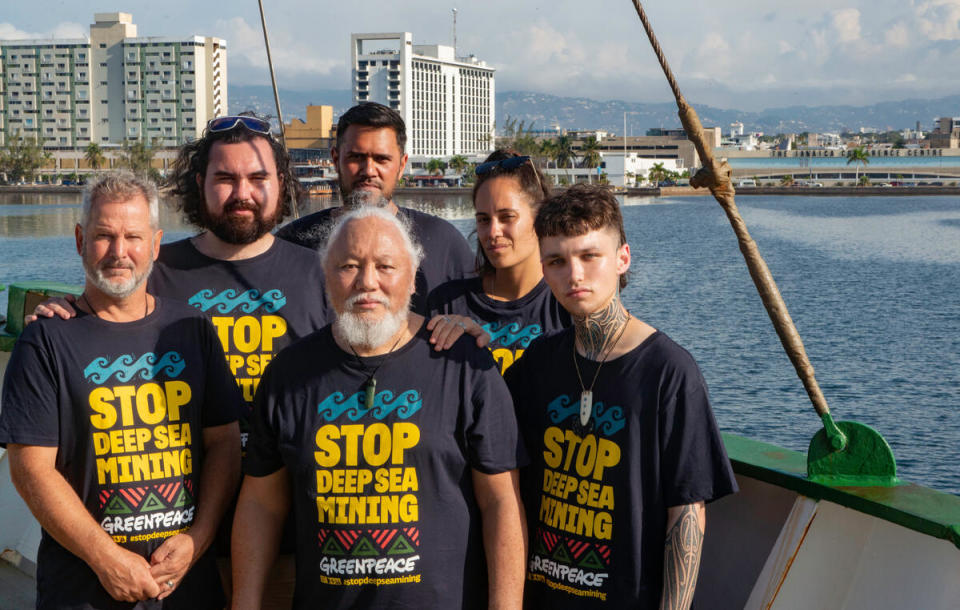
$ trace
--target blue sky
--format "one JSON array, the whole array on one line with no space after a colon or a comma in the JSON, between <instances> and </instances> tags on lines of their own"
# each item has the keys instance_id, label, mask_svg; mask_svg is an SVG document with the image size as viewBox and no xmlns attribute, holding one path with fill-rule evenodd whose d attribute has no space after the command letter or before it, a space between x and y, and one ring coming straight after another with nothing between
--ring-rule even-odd
<instances>
[{"instance_id":1,"label":"blue sky","mask_svg":"<svg viewBox=\"0 0 960 610\"><path fill-rule=\"evenodd\" d=\"M655 1L644 4L685 95L696 103L749 110L788 105L860 104L920 97L937 97L960 93L960 0L866 0L834 1L732 0L704 3ZM451 43L452 34L451 8L458 8L458 51L475 54L497 68L498 90L529 90L560 95L647 102L668 101L671 96L629 0L488 0L468 3L415 0L369 0L365 2L319 2L315 0L264 0L280 87L302 90L349 87L349 37L351 32L412 31L415 43ZM212 35L227 39L230 82L237 84L269 84L256 0L228 3L178 0L128 1L120 3L35 0L31 2L8 2L0 14L0 39L85 35L95 12L130 12L142 36Z\"/></svg>"}]
</instances>

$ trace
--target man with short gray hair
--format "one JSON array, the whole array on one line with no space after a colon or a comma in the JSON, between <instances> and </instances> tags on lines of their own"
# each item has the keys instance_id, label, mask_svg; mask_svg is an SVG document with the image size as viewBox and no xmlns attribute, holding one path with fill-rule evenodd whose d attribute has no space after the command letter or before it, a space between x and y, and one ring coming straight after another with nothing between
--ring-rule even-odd
<instances>
[{"instance_id":1,"label":"man with short gray hair","mask_svg":"<svg viewBox=\"0 0 960 610\"><path fill-rule=\"evenodd\" d=\"M14 348L4 381L0 419L0 446L6 446L12 480L43 529L37 562L37 608L115 608L119 602L139 602L159 598L150 608L220 608L224 600L210 547L220 519L239 477L239 431L236 420L243 400L227 368L213 325L191 306L149 295L145 285L160 245L156 187L125 171L97 178L85 191L81 221L76 228L76 244L86 275L84 289L76 303L77 317L41 319L25 329Z\"/></svg>"},{"instance_id":2,"label":"man with short gray hair","mask_svg":"<svg viewBox=\"0 0 960 610\"><path fill-rule=\"evenodd\" d=\"M384 208L367 206L344 212L332 229L322 253L328 298L336 314L336 321L281 352L268 369L258 391L244 465L245 474L233 529L234 608L257 607L287 509L292 505L297 527L295 608L329 607L412 608L521 607L525 546L516 468L525 462L510 397L489 352L476 347L471 337L462 337L449 351L434 351L422 316L409 311L415 272L424 252L401 217Z\"/></svg>"}]
</instances>

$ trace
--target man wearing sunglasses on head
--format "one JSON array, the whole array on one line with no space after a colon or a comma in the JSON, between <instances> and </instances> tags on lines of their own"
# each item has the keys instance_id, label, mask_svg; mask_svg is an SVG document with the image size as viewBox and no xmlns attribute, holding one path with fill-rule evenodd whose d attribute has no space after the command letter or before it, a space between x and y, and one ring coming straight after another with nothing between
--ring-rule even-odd
<instances>
[{"instance_id":1,"label":"man wearing sunglasses on head","mask_svg":"<svg viewBox=\"0 0 960 610\"><path fill-rule=\"evenodd\" d=\"M237 381L246 404L240 420L242 442L246 442L247 419L258 383L267 364L281 349L327 324L328 310L321 267L316 252L275 238L270 231L290 213L290 200L299 194L300 186L293 174L288 153L271 135L269 122L250 116L225 116L210 120L202 138L182 146L169 178L184 218L201 231L195 236L163 245L148 284L150 294L185 302L205 313L213 323L226 355L228 366ZM75 312L68 302L56 299L38 306L35 315L69 317ZM289 580L282 575L274 580L280 600L277 607L288 606L292 595L292 559L289 555ZM229 528L233 515L226 515L218 542L219 555L229 556ZM229 567L223 562L224 579L228 581Z\"/></svg>"},{"instance_id":2,"label":"man wearing sunglasses on head","mask_svg":"<svg viewBox=\"0 0 960 610\"><path fill-rule=\"evenodd\" d=\"M337 127L337 140L331 154L338 171L340 192L345 208L361 205L382 205L409 220L425 250L425 257L416 274L416 291L412 300L412 311L421 314L426 314L426 299L430 290L447 281L473 275L475 268L474 256L462 235L449 222L429 214L397 206L393 201L394 190L408 160L405 153L406 131L403 119L396 111L377 103L369 102L352 107L340 117ZM324 236L341 208L320 211L290 223L279 230L276 236L316 250L322 245Z\"/></svg>"}]
</instances>

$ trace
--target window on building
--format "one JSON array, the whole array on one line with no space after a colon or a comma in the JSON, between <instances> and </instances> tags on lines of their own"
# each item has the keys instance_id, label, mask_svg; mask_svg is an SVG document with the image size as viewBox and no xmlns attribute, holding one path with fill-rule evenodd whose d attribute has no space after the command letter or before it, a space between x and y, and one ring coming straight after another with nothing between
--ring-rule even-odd
<instances>
[{"instance_id":1,"label":"window on building","mask_svg":"<svg viewBox=\"0 0 960 610\"><path fill-rule=\"evenodd\" d=\"M78 61L82 61L81 62L86 60L86 56L85 53L81 52L82 53L78 53L77 56Z\"/></svg>"},{"instance_id":2,"label":"window on building","mask_svg":"<svg viewBox=\"0 0 960 610\"><path fill-rule=\"evenodd\" d=\"M88 130L86 127L80 127L79 132L82 134L86 134Z\"/></svg>"},{"instance_id":3,"label":"window on building","mask_svg":"<svg viewBox=\"0 0 960 610\"><path fill-rule=\"evenodd\" d=\"M100 65L100 67L106 68L107 66L107 62L101 62Z\"/></svg>"},{"instance_id":4,"label":"window on building","mask_svg":"<svg viewBox=\"0 0 960 610\"><path fill-rule=\"evenodd\" d=\"M32 118L28 118L24 120L24 123L26 127L33 127L34 122Z\"/></svg>"},{"instance_id":5,"label":"window on building","mask_svg":"<svg viewBox=\"0 0 960 610\"><path fill-rule=\"evenodd\" d=\"M104 43L99 43L99 48L104 49L106 48L106 44Z\"/></svg>"},{"instance_id":6,"label":"window on building","mask_svg":"<svg viewBox=\"0 0 960 610\"><path fill-rule=\"evenodd\" d=\"M136 99L136 94L137 94L136 90L128 90L127 95L129 100L130 99Z\"/></svg>"}]
</instances>

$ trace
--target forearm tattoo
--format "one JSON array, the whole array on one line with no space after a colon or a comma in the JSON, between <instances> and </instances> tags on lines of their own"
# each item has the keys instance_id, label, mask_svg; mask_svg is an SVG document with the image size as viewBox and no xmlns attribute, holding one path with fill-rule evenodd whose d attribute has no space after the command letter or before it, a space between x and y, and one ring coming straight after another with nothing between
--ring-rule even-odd
<instances>
[{"instance_id":1,"label":"forearm tattoo","mask_svg":"<svg viewBox=\"0 0 960 610\"><path fill-rule=\"evenodd\" d=\"M628 321L628 314L617 294L605 308L584 317L574 317L576 340L587 358L594 360L601 360L609 345L616 340L620 327Z\"/></svg>"},{"instance_id":2,"label":"forearm tattoo","mask_svg":"<svg viewBox=\"0 0 960 610\"><path fill-rule=\"evenodd\" d=\"M661 604L661 610L686 610L692 601L698 574L704 533L697 516L697 505L688 505L683 507L679 517L671 529L667 532L665 545L664 560L663 590Z\"/></svg>"}]
</instances>

